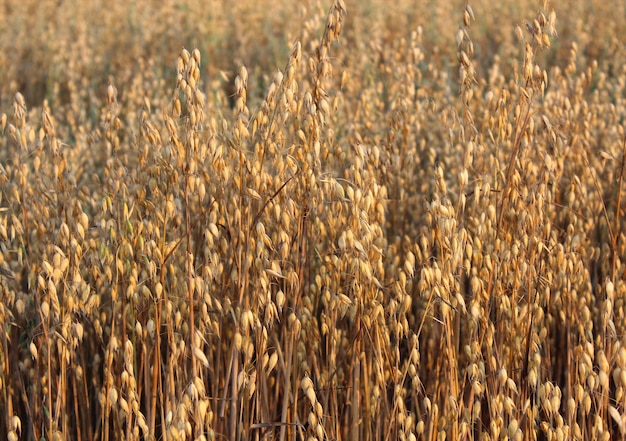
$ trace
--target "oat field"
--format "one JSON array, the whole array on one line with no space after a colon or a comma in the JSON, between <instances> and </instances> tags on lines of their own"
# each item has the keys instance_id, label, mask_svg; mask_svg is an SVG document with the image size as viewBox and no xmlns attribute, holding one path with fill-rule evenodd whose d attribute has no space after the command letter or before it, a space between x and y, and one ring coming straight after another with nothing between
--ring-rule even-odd
<instances>
[{"instance_id":1,"label":"oat field","mask_svg":"<svg viewBox=\"0 0 626 441\"><path fill-rule=\"evenodd\" d=\"M8 441L221 440L388 441L441 440L626 440L626 4L596 0L517 1L335 0L160 0L3 0L0 7L0 436Z\"/></svg>"}]
</instances>

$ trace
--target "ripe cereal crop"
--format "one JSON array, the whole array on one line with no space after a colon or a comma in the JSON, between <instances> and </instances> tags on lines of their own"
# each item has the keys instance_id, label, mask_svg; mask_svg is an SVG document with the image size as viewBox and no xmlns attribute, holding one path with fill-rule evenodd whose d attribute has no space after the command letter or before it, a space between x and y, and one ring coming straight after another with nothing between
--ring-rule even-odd
<instances>
[{"instance_id":1,"label":"ripe cereal crop","mask_svg":"<svg viewBox=\"0 0 626 441\"><path fill-rule=\"evenodd\" d=\"M174 0L98 1L7 0L0 8L0 384L0 431L9 441L216 440L344 441L371 440L606 440L626 438L626 166L626 5L595 0L504 1L242 0L238 2Z\"/></svg>"}]
</instances>

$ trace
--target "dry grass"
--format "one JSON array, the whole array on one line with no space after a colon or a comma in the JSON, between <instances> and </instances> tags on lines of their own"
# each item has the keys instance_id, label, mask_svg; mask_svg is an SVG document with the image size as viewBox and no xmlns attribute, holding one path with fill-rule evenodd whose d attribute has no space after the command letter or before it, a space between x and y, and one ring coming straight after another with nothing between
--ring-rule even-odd
<instances>
[{"instance_id":1,"label":"dry grass","mask_svg":"<svg viewBox=\"0 0 626 441\"><path fill-rule=\"evenodd\" d=\"M295 2L242 1L233 7L217 1L55 2L5 1L0 21L0 325L0 429L11 440L263 440L622 439L626 437L626 248L624 206L626 87L625 6L595 1L523 2L393 2L336 0Z\"/></svg>"}]
</instances>

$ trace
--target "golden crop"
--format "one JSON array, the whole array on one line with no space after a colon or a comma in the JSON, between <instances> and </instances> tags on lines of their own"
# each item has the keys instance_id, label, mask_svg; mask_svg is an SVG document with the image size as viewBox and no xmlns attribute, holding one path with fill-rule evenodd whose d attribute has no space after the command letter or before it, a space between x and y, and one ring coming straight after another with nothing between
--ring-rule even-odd
<instances>
[{"instance_id":1,"label":"golden crop","mask_svg":"<svg viewBox=\"0 0 626 441\"><path fill-rule=\"evenodd\" d=\"M10 440L429 440L619 439L626 436L626 246L624 206L626 89L626 7L622 2L578 1L472 1L244 0L237 2L176 0L98 1L7 0L0 8L0 386L0 430Z\"/></svg>"}]
</instances>

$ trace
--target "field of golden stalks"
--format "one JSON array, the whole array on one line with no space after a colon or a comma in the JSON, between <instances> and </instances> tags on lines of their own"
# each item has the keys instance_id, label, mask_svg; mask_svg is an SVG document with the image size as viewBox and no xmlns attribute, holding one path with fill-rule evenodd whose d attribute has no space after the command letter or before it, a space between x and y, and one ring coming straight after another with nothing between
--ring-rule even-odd
<instances>
[{"instance_id":1,"label":"field of golden stalks","mask_svg":"<svg viewBox=\"0 0 626 441\"><path fill-rule=\"evenodd\" d=\"M626 5L598 0L519 1L331 0L154 1L4 0L0 5L0 435L10 441L217 440L367 441L372 440L605 440L626 438L626 131Z\"/></svg>"}]
</instances>

